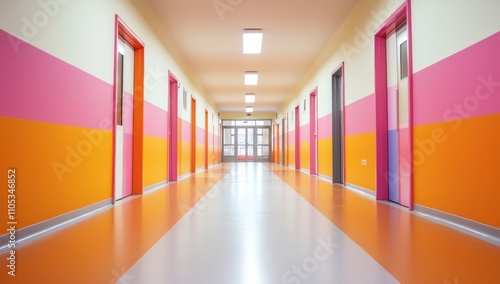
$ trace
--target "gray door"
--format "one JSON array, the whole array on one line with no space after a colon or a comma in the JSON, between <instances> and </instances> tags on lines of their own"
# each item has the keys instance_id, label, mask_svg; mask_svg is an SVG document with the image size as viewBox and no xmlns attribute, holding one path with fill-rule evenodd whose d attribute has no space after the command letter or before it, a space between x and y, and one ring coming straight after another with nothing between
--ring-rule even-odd
<instances>
[{"instance_id":1,"label":"gray door","mask_svg":"<svg viewBox=\"0 0 500 284\"><path fill-rule=\"evenodd\" d=\"M343 78L342 69L340 69L332 75L332 95L333 93L332 102L332 124L333 168L333 182L344 184L344 147L343 143L344 139L343 120Z\"/></svg>"}]
</instances>

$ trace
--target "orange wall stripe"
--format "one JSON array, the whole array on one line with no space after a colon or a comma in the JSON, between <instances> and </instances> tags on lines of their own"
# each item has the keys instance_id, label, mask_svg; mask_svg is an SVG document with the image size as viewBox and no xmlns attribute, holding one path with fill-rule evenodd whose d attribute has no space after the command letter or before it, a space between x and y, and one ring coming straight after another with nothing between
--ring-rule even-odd
<instances>
[{"instance_id":1,"label":"orange wall stripe","mask_svg":"<svg viewBox=\"0 0 500 284\"><path fill-rule=\"evenodd\" d=\"M18 229L26 227L107 199L111 197L112 132L107 130L92 129L4 117L0 117L0 133L9 133L9 139L2 139L2 146L9 151L3 151L0 161L1 168L6 169L14 166L18 171L17 185L18 189L16 193L19 204L16 214L19 221ZM7 204L7 195L2 193L0 197L0 204ZM7 184L7 175L1 174L0 179L3 184ZM7 214L0 214L0 222L6 223ZM12 164L7 164L7 161L16 161Z\"/></svg>"},{"instance_id":2,"label":"orange wall stripe","mask_svg":"<svg viewBox=\"0 0 500 284\"><path fill-rule=\"evenodd\" d=\"M367 133L363 134L351 135L345 137L345 160L346 182L355 185L371 190L375 190L375 172L376 168L375 147L375 133ZM367 160L367 166L362 166L362 160Z\"/></svg>"},{"instance_id":3,"label":"orange wall stripe","mask_svg":"<svg viewBox=\"0 0 500 284\"><path fill-rule=\"evenodd\" d=\"M493 227L500 228L500 212L497 208L500 200L500 177L498 171L500 136L492 133L499 130L492 128L493 125L500 125L500 114L464 119L460 123L456 121L439 123L415 127L414 157L415 169L415 203L476 221ZM488 133L488 139L476 139Z\"/></svg>"}]
</instances>

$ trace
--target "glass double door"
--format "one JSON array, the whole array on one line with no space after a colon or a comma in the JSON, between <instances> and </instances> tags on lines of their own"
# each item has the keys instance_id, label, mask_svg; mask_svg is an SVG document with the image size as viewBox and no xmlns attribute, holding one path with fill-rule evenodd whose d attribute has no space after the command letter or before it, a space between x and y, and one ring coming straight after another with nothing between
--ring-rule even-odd
<instances>
[{"instance_id":1,"label":"glass double door","mask_svg":"<svg viewBox=\"0 0 500 284\"><path fill-rule=\"evenodd\" d=\"M266 127L233 127L229 128L224 128L223 131L224 138L223 153L223 162L256 162L254 161L265 162L270 161L270 128Z\"/></svg>"},{"instance_id":2,"label":"glass double door","mask_svg":"<svg viewBox=\"0 0 500 284\"><path fill-rule=\"evenodd\" d=\"M255 148L255 134L254 136L255 130L252 128L237 128L237 161L255 161L255 154L254 156Z\"/></svg>"}]
</instances>

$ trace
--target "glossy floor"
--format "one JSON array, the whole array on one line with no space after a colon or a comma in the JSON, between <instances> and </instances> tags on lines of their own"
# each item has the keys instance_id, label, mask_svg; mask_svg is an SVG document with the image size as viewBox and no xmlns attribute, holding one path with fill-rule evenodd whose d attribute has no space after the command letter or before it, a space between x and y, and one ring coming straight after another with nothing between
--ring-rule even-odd
<instances>
[{"instance_id":1,"label":"glossy floor","mask_svg":"<svg viewBox=\"0 0 500 284\"><path fill-rule=\"evenodd\" d=\"M452 283L500 283L500 247L421 218L399 208L378 202L342 187L275 164L237 164L222 164L145 195L124 200L113 207L83 221L19 247L17 251L17 276L7 278L6 271L0 275L0 283L203 283L259 284L270 283Z\"/></svg>"}]
</instances>

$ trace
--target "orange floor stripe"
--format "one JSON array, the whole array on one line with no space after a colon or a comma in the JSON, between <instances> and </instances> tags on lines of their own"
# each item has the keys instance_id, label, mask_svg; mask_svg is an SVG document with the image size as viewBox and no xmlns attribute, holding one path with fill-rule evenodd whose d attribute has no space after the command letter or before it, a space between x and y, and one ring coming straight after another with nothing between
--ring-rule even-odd
<instances>
[{"instance_id":1,"label":"orange floor stripe","mask_svg":"<svg viewBox=\"0 0 500 284\"><path fill-rule=\"evenodd\" d=\"M75 284L114 283L145 253L212 187L228 173L233 165L220 165L169 185L152 193L132 199L116 205L112 208L54 233L21 246L16 250L17 266L15 277L7 275L6 264L7 253L1 253L2 265L2 270L0 274L0 283L68 283Z\"/></svg>"},{"instance_id":2,"label":"orange floor stripe","mask_svg":"<svg viewBox=\"0 0 500 284\"><path fill-rule=\"evenodd\" d=\"M432 222L390 205L374 201L340 186L276 164L268 164L269 169L283 180L366 251L402 283L500 283L500 247ZM17 277L9 277L6 272L6 253L0 254L5 272L0 273L0 283L114 283L149 249L212 187L228 173L232 165L222 164L151 193L116 205L112 208L54 233L26 244L17 249Z\"/></svg>"},{"instance_id":3,"label":"orange floor stripe","mask_svg":"<svg viewBox=\"0 0 500 284\"><path fill-rule=\"evenodd\" d=\"M500 247L414 215L407 211L381 202L375 202L359 194L324 180L275 164L267 165L272 172L281 178L366 251L378 262L402 283L442 283L447 284L470 283L500 283Z\"/></svg>"}]
</instances>

